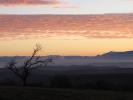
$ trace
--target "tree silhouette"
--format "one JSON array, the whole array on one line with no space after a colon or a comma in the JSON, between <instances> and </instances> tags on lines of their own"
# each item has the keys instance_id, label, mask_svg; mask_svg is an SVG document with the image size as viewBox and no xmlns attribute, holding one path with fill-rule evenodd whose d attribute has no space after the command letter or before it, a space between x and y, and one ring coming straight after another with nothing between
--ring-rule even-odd
<instances>
[{"instance_id":1,"label":"tree silhouette","mask_svg":"<svg viewBox=\"0 0 133 100\"><path fill-rule=\"evenodd\" d=\"M32 70L37 68L43 64L46 68L47 64L52 62L52 59L51 58L43 59L41 58L43 57L37 56L38 52L42 49L41 45L37 44L36 45L36 46L33 51L32 55L21 64L19 66L15 59L13 59L8 63L6 67L11 71L18 77L22 80L22 85L25 86L27 85L27 80L29 76L30 75Z\"/></svg>"}]
</instances>

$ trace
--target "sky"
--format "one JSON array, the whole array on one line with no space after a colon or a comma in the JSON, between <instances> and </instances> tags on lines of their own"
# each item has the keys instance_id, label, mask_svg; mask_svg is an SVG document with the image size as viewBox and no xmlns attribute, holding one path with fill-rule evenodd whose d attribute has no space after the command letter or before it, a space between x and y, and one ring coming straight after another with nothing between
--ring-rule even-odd
<instances>
[{"instance_id":1,"label":"sky","mask_svg":"<svg viewBox=\"0 0 133 100\"><path fill-rule=\"evenodd\" d=\"M133 43L133 0L0 0L0 56L17 56L15 55L22 56L26 56L31 54L32 50L36 43L40 43L44 49L40 53L40 55L74 55L89 56L93 56L111 51L126 51L133 50L133 46L131 46ZM54 15L47 15L52 14Z\"/></svg>"},{"instance_id":2,"label":"sky","mask_svg":"<svg viewBox=\"0 0 133 100\"><path fill-rule=\"evenodd\" d=\"M3 14L37 14L92 14L115 13L129 13L133 12L133 0L0 0L0 13Z\"/></svg>"}]
</instances>

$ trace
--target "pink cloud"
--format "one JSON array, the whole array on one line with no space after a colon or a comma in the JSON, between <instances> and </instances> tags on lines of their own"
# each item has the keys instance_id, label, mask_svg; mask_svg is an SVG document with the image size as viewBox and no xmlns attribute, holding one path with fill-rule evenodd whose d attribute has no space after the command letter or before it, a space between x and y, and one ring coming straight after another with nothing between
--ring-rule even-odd
<instances>
[{"instance_id":1,"label":"pink cloud","mask_svg":"<svg viewBox=\"0 0 133 100\"><path fill-rule=\"evenodd\" d=\"M50 5L57 4L60 2L57 0L0 0L0 5L16 5L20 4L27 5L33 5L37 4L46 5Z\"/></svg>"},{"instance_id":2,"label":"pink cloud","mask_svg":"<svg viewBox=\"0 0 133 100\"><path fill-rule=\"evenodd\" d=\"M133 38L133 14L118 14L114 15L108 14L106 15L87 15L81 16L75 15L69 16L65 15L61 16L57 15L14 15L1 15L0 18L0 39L19 39L38 38L42 38L61 37L65 37L69 38L70 37L74 37L74 40L76 37L91 38Z\"/></svg>"}]
</instances>

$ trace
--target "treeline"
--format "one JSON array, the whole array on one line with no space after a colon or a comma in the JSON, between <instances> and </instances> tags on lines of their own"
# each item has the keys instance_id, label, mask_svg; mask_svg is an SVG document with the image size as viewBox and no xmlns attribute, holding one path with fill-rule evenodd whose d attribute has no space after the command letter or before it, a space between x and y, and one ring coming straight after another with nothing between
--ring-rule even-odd
<instances>
[{"instance_id":1,"label":"treeline","mask_svg":"<svg viewBox=\"0 0 133 100\"><path fill-rule=\"evenodd\" d=\"M68 88L83 89L96 89L107 90L122 91L133 91L133 80L127 77L127 78L125 81L123 75L121 74L117 77L116 75L116 79L114 75L114 80L112 76L112 78L108 78L111 77L109 75L107 79L106 77L101 78L101 76L102 76L106 75L104 76L108 75L106 74L100 76L98 75L94 75L94 79L93 80L93 75L88 75L84 76L86 75L81 76L83 75L79 76L80 75L74 76L58 75L51 77L50 81L48 82L50 83L49 86L51 88ZM125 77L126 79L126 74ZM98 78L95 78L96 77Z\"/></svg>"},{"instance_id":2,"label":"treeline","mask_svg":"<svg viewBox=\"0 0 133 100\"><path fill-rule=\"evenodd\" d=\"M124 74L120 73L122 74L96 74L78 75L67 75L63 74L43 75L30 75L32 76L28 79L27 86L33 87L37 87L54 88L66 88L83 89L97 89L106 90L123 91L133 91L133 74L123 73ZM20 81L20 80L12 76L12 78L7 78L0 80L0 85L17 86L21 86Z\"/></svg>"}]
</instances>

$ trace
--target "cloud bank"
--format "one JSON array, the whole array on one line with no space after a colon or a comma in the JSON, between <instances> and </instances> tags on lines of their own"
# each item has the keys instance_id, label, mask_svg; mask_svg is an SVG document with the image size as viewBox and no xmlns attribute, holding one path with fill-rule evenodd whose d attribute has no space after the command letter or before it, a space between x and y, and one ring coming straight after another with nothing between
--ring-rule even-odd
<instances>
[{"instance_id":1,"label":"cloud bank","mask_svg":"<svg viewBox=\"0 0 133 100\"><path fill-rule=\"evenodd\" d=\"M133 14L118 14L114 15L109 14L105 15L83 15L85 16L77 15L68 16L66 15L22 15L6 15L0 16L0 39L19 39L38 38L44 38L42 39L48 38L52 38L50 37L61 39L69 39L69 37L71 38L78 39L78 37L81 37L89 39L90 38L101 38L103 39L108 38L112 39L113 38L133 38Z\"/></svg>"}]
</instances>

